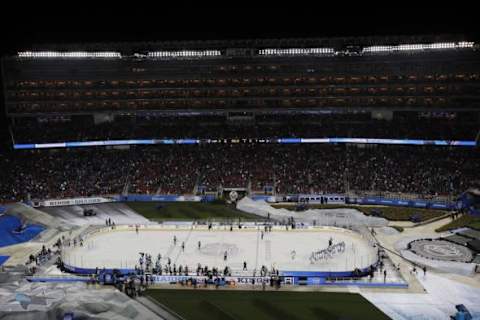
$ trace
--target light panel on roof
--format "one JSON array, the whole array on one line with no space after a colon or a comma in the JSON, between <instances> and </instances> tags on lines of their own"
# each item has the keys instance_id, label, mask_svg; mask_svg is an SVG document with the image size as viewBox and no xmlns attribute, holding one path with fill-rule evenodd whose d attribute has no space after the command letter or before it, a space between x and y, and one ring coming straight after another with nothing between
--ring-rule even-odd
<instances>
[{"instance_id":1,"label":"light panel on roof","mask_svg":"<svg viewBox=\"0 0 480 320\"><path fill-rule=\"evenodd\" d=\"M472 48L474 44L473 42L457 42L459 43L451 42L446 42L442 43L422 44L407 44L387 46L375 46L365 47L362 52L385 52L406 51L432 50L439 49L451 49L468 48Z\"/></svg>"},{"instance_id":2,"label":"light panel on roof","mask_svg":"<svg viewBox=\"0 0 480 320\"><path fill-rule=\"evenodd\" d=\"M295 48L279 49L267 48L269 49L265 49L259 50L259 55L306 55L327 54L334 54L335 50L332 48Z\"/></svg>"},{"instance_id":3,"label":"light panel on roof","mask_svg":"<svg viewBox=\"0 0 480 320\"><path fill-rule=\"evenodd\" d=\"M18 52L18 57L25 58L121 58L121 54L118 52L86 52L82 51L74 52L69 52L47 51L26 51L22 52Z\"/></svg>"},{"instance_id":4,"label":"light panel on roof","mask_svg":"<svg viewBox=\"0 0 480 320\"><path fill-rule=\"evenodd\" d=\"M195 57L203 57L220 56L221 54L220 50L183 50L181 51L162 51L148 52L148 57L161 58L169 58L186 57L186 58L190 57L194 58Z\"/></svg>"}]
</instances>

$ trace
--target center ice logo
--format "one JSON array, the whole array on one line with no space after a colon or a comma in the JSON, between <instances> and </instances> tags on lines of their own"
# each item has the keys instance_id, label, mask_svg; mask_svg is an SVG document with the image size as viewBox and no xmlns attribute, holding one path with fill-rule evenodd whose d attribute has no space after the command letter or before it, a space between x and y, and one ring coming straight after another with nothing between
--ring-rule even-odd
<instances>
[{"instance_id":1,"label":"center ice logo","mask_svg":"<svg viewBox=\"0 0 480 320\"><path fill-rule=\"evenodd\" d=\"M233 256L238 254L239 250L238 246L234 244L228 243L221 243L215 242L217 243L212 243L206 244L201 248L200 253L204 255L211 256L216 256L223 255L226 251L228 256Z\"/></svg>"}]
</instances>

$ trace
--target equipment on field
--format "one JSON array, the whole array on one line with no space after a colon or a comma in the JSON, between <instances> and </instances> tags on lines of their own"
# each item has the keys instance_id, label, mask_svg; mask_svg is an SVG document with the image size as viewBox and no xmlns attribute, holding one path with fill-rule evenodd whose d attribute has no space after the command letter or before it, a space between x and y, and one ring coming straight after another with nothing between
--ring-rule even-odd
<instances>
[{"instance_id":1,"label":"equipment on field","mask_svg":"<svg viewBox=\"0 0 480 320\"><path fill-rule=\"evenodd\" d=\"M305 211L309 208L308 207L306 203L298 203L295 208L295 211L299 212L304 211Z\"/></svg>"},{"instance_id":2,"label":"equipment on field","mask_svg":"<svg viewBox=\"0 0 480 320\"><path fill-rule=\"evenodd\" d=\"M412 222L416 223L421 222L421 215L418 213L414 213L416 214L411 215L409 219Z\"/></svg>"},{"instance_id":3,"label":"equipment on field","mask_svg":"<svg viewBox=\"0 0 480 320\"><path fill-rule=\"evenodd\" d=\"M84 209L83 214L85 216L96 216L96 212L92 209Z\"/></svg>"},{"instance_id":4,"label":"equipment on field","mask_svg":"<svg viewBox=\"0 0 480 320\"><path fill-rule=\"evenodd\" d=\"M376 217L382 217L383 215L382 211L379 209L373 209L370 211L370 215Z\"/></svg>"},{"instance_id":5,"label":"equipment on field","mask_svg":"<svg viewBox=\"0 0 480 320\"><path fill-rule=\"evenodd\" d=\"M453 316L449 317L453 320L471 320L472 318L472 316L469 311L463 304L460 304L455 306L457 313Z\"/></svg>"}]
</instances>

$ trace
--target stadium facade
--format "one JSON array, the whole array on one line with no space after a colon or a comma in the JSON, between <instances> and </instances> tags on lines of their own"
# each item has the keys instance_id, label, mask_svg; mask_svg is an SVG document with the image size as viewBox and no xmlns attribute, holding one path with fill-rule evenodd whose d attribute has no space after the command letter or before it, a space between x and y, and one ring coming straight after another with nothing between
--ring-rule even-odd
<instances>
[{"instance_id":1,"label":"stadium facade","mask_svg":"<svg viewBox=\"0 0 480 320\"><path fill-rule=\"evenodd\" d=\"M15 116L34 114L91 114L95 112L115 113L175 110L204 111L224 110L228 111L305 110L359 108L386 108L390 111L418 110L422 108L449 110L470 110L478 106L479 101L477 95L480 68L476 43L450 38L406 38L304 39L186 42L83 46L81 51L76 51L74 46L66 47L46 46L8 56L3 59L7 109L8 114Z\"/></svg>"},{"instance_id":2,"label":"stadium facade","mask_svg":"<svg viewBox=\"0 0 480 320\"><path fill-rule=\"evenodd\" d=\"M12 149L0 151L0 225L4 236L0 237L0 263L2 267L0 307L25 317L24 311L64 313L65 319L74 317L67 308L84 317L110 312L119 318L148 319L150 311L125 299L116 289L134 298L148 287L180 286L236 286L277 290L281 285L292 291L303 285L329 287L352 294L352 286L392 318L410 319L428 315L431 319L447 318L454 308L478 313L479 289L466 286L480 270L478 216L478 179L480 156L476 145L480 135L480 45L458 36L441 36L298 39L60 45L42 45L23 49L2 58L4 92ZM261 312L281 318L294 318L273 305L263 306ZM117 286L107 298L109 290L85 290L90 282ZM456 274L455 280L440 277L441 273ZM436 232L453 225L454 232ZM416 271L422 265L423 279ZM445 290L456 293L445 298Z\"/></svg>"},{"instance_id":3,"label":"stadium facade","mask_svg":"<svg viewBox=\"0 0 480 320\"><path fill-rule=\"evenodd\" d=\"M468 186L471 177L464 172L475 172L475 152L458 150L445 152L431 146L437 155L446 154L465 170L438 181L430 177L423 189L416 186L402 187L398 177L391 177L395 184L373 180L362 184L355 175L356 156L365 145L374 145L368 152L382 154L395 154L391 161L407 150L380 145L421 145L473 149L480 125L480 57L477 44L457 36L437 36L209 41L52 45L35 46L2 58L6 111L9 118L12 142L15 149L46 149L88 147L108 148L96 154L100 163L112 157L125 160L123 172L115 179L104 183L110 186L70 194L63 185L55 192L38 192L34 198L115 194L124 193L132 186L136 193L181 195L186 194L204 195L209 192L219 194L236 189L243 192L257 191L268 197L278 193L312 193L345 194L353 190L409 193L405 200L415 201L415 195L438 198L434 183L440 191L440 198L451 200ZM266 169L259 170L228 160L250 151L247 147L232 148L228 152L222 147L193 147L189 149L135 149L134 145L176 144L195 145L225 143L233 145L245 143L277 143L290 145L323 143L332 145L330 149L320 149L337 156L316 162L309 159L310 147L281 149L288 154L295 150L297 159L282 163L277 152ZM132 146L131 152L154 158L142 163L140 171L132 174L128 162L128 146ZM181 181L170 171L175 156L184 157L188 182ZM301 168L305 160L318 169L304 169L297 179L280 172L279 168ZM149 178L142 170L154 170L156 160L158 169L165 167L172 179ZM92 160L86 152L70 150L63 157ZM46 152L27 155L41 162L58 156ZM326 178L322 171L332 163L344 161ZM267 147L260 147L265 158L273 153ZM429 149L419 149L411 153L429 154ZM403 174L410 175L410 168L399 169ZM366 173L386 164L363 169ZM68 166L69 160L60 160L62 166ZM443 164L447 172L454 164ZM422 169L431 168L431 164L423 163ZM197 154L207 152L211 158ZM170 161L161 157L169 153ZM260 159L249 156L256 164Z\"/></svg>"}]
</instances>

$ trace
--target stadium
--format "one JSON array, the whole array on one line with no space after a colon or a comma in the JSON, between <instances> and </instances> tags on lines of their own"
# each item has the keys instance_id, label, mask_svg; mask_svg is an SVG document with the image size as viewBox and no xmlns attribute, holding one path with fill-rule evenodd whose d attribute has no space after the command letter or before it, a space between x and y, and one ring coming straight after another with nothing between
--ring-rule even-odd
<instances>
[{"instance_id":1,"label":"stadium","mask_svg":"<svg viewBox=\"0 0 480 320\"><path fill-rule=\"evenodd\" d=\"M235 39L64 43L58 42L23 45L3 53L1 60L3 99L0 163L0 319L462 319L480 319L480 41L458 34L437 35Z\"/></svg>"}]
</instances>

